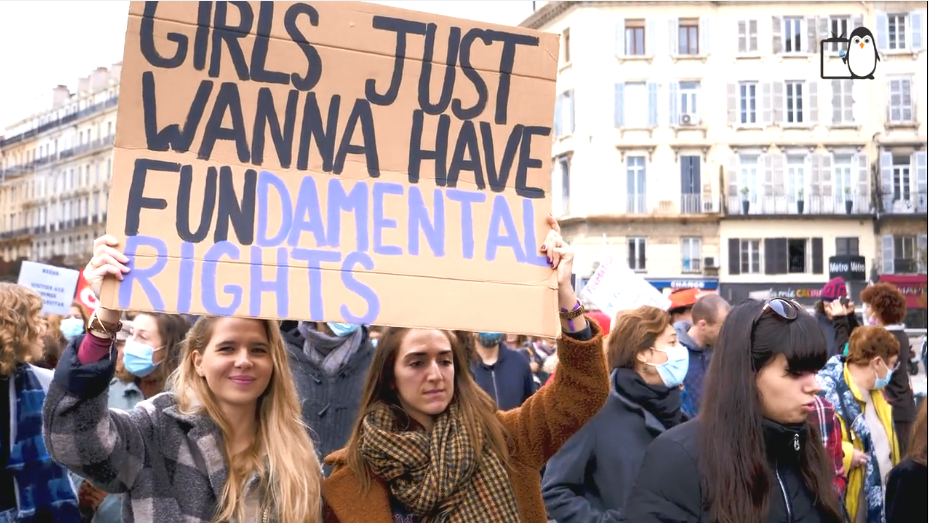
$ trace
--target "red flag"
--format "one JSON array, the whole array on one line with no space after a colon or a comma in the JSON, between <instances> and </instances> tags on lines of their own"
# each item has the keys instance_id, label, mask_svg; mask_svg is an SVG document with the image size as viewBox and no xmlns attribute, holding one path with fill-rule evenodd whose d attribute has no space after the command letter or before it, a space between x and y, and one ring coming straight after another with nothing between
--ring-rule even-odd
<instances>
[{"instance_id":1,"label":"red flag","mask_svg":"<svg viewBox=\"0 0 929 523\"><path fill-rule=\"evenodd\" d=\"M91 288L84 278L83 273L80 273L75 299L89 312L94 311L98 305L98 301Z\"/></svg>"}]
</instances>

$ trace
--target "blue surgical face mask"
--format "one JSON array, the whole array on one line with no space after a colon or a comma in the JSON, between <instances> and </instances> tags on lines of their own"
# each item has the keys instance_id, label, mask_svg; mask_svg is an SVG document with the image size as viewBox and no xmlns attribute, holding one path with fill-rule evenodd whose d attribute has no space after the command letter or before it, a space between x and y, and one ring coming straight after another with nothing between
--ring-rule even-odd
<instances>
[{"instance_id":1,"label":"blue surgical face mask","mask_svg":"<svg viewBox=\"0 0 929 523\"><path fill-rule=\"evenodd\" d=\"M496 332L482 332L478 334L478 341L482 346L486 348L490 348L494 347L498 345L503 341L504 337L504 333Z\"/></svg>"},{"instance_id":2,"label":"blue surgical face mask","mask_svg":"<svg viewBox=\"0 0 929 523\"><path fill-rule=\"evenodd\" d=\"M376 348L378 343L378 339L376 338L372 339L371 338L371 343L372 347Z\"/></svg>"},{"instance_id":3,"label":"blue surgical face mask","mask_svg":"<svg viewBox=\"0 0 929 523\"><path fill-rule=\"evenodd\" d=\"M665 386L669 388L674 388L680 386L683 382L689 367L689 355L687 350L682 344L678 344L665 349L654 349L666 353L668 358L667 362L660 364L646 363L655 367Z\"/></svg>"},{"instance_id":4,"label":"blue surgical face mask","mask_svg":"<svg viewBox=\"0 0 929 523\"><path fill-rule=\"evenodd\" d=\"M142 378L150 374L157 368L160 363L153 363L153 357L155 351L164 349L163 347L156 349L144 343L136 341L132 339L127 339L123 351L123 365L127 371L136 376Z\"/></svg>"},{"instance_id":5,"label":"blue surgical face mask","mask_svg":"<svg viewBox=\"0 0 929 523\"><path fill-rule=\"evenodd\" d=\"M69 340L83 333L84 331L84 321L79 318L69 317L61 320L60 327L61 333Z\"/></svg>"},{"instance_id":6,"label":"blue surgical face mask","mask_svg":"<svg viewBox=\"0 0 929 523\"><path fill-rule=\"evenodd\" d=\"M354 333L360 328L359 324L348 323L338 322L327 322L327 325L334 335L338 337L344 337Z\"/></svg>"},{"instance_id":7,"label":"blue surgical face mask","mask_svg":"<svg viewBox=\"0 0 929 523\"><path fill-rule=\"evenodd\" d=\"M872 389L876 391L884 388L890 383L893 372L886 364L882 359L881 361L886 370L885 378L882 378L877 375L877 371L875 371L875 383Z\"/></svg>"}]
</instances>

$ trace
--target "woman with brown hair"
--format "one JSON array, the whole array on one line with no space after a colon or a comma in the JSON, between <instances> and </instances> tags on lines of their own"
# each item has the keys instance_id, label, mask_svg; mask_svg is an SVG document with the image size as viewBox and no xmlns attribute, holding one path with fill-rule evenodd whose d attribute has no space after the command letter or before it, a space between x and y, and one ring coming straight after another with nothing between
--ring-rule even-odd
<instances>
[{"instance_id":1,"label":"woman with brown hair","mask_svg":"<svg viewBox=\"0 0 929 523\"><path fill-rule=\"evenodd\" d=\"M926 523L928 514L926 496L929 485L927 470L927 443L929 428L927 421L927 405L924 401L920 408L910 436L908 456L890 471L887 481L885 508L885 523Z\"/></svg>"},{"instance_id":2,"label":"woman with brown hair","mask_svg":"<svg viewBox=\"0 0 929 523\"><path fill-rule=\"evenodd\" d=\"M877 326L864 326L854 330L848 343L848 354L833 356L817 376L823 395L833 405L842 429L844 458L843 463L848 479L844 502L848 513L854 522L882 523L884 511L883 502L884 479L900 458L900 452L889 405L884 397L883 390L891 380L892 372L898 365L899 343L889 332Z\"/></svg>"},{"instance_id":3,"label":"woman with brown hair","mask_svg":"<svg viewBox=\"0 0 929 523\"><path fill-rule=\"evenodd\" d=\"M430 329L390 328L383 334L369 372L362 397L362 409L347 447L325 459L335 467L323 485L327 523L390 523L397 521L460 523L547 523L547 519L540 493L540 469L562 444L602 407L608 392L606 369L602 358L600 329L588 322L570 284L574 252L562 241L556 220L549 218L552 229L540 250L556 267L562 331L558 350L562 357L561 369L553 384L540 390L518 408L506 412L498 411L493 400L472 380L465 349L452 332Z\"/></svg>"},{"instance_id":4,"label":"woman with brown hair","mask_svg":"<svg viewBox=\"0 0 929 523\"><path fill-rule=\"evenodd\" d=\"M70 307L68 315L61 319L59 326L62 334L70 341L72 339L86 332L88 325L88 317L87 313L79 301L75 300Z\"/></svg>"},{"instance_id":5,"label":"woman with brown hair","mask_svg":"<svg viewBox=\"0 0 929 523\"><path fill-rule=\"evenodd\" d=\"M630 311L624 311L612 331L607 352L608 365L612 369L610 394L605 405L596 416L576 433L547 464L542 486L542 493L549 515L560 523L621 522L626 500L637 475L647 447L658 435L680 423L682 419L679 389L687 373L689 362L687 350L679 342L669 313L655 307L644 306Z\"/></svg>"}]
</instances>

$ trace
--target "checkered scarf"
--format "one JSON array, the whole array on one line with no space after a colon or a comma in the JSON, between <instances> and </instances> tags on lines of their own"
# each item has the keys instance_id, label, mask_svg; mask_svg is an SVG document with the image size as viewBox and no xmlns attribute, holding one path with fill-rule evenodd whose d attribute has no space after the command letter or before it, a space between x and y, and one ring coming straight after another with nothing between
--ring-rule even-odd
<instances>
[{"instance_id":1,"label":"checkered scarf","mask_svg":"<svg viewBox=\"0 0 929 523\"><path fill-rule=\"evenodd\" d=\"M519 523L518 509L504 464L486 442L480 460L480 467L476 466L476 452L466 426L461 421L458 405L454 403L437 419L431 432L418 431L396 431L396 416L390 406L382 403L366 416L363 423L360 449L374 473L387 483L394 498L424 522L461 523Z\"/></svg>"}]
</instances>

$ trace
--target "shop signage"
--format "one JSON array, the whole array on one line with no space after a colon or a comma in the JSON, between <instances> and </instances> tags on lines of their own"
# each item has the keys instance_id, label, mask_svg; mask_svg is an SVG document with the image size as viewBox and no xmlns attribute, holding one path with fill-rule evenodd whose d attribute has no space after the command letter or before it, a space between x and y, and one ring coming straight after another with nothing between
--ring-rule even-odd
<instances>
[{"instance_id":1,"label":"shop signage","mask_svg":"<svg viewBox=\"0 0 929 523\"><path fill-rule=\"evenodd\" d=\"M679 289L694 288L704 290L716 290L719 285L719 279L673 279L648 279L647 281L653 286L660 290L669 289Z\"/></svg>"},{"instance_id":2,"label":"shop signage","mask_svg":"<svg viewBox=\"0 0 929 523\"><path fill-rule=\"evenodd\" d=\"M829 279L840 277L847 281L865 281L867 277L864 257L855 255L844 255L842 256L833 256L828 259L829 275Z\"/></svg>"}]
</instances>

